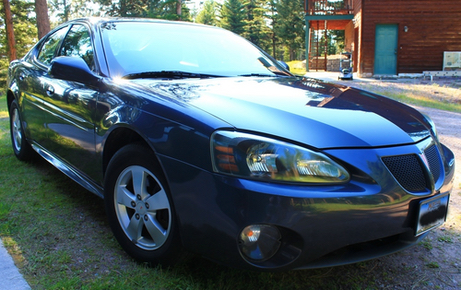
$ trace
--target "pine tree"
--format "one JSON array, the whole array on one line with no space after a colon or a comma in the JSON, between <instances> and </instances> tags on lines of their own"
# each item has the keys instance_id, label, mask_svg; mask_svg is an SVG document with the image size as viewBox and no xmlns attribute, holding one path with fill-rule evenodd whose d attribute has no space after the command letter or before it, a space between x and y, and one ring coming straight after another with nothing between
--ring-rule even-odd
<instances>
[{"instance_id":1,"label":"pine tree","mask_svg":"<svg viewBox=\"0 0 461 290\"><path fill-rule=\"evenodd\" d=\"M215 1L213 0L206 0L204 4L203 8L198 14L196 18L196 22L199 23L216 26L218 22L217 15L217 5Z\"/></svg>"},{"instance_id":2,"label":"pine tree","mask_svg":"<svg viewBox=\"0 0 461 290\"><path fill-rule=\"evenodd\" d=\"M115 17L142 17L162 19L175 20L190 21L190 12L184 2L179 0L120 0L116 2L113 2L109 0L94 0L100 5L107 15ZM181 5L181 9L178 9L178 5ZM181 15L177 14L180 10Z\"/></svg>"},{"instance_id":3,"label":"pine tree","mask_svg":"<svg viewBox=\"0 0 461 290\"><path fill-rule=\"evenodd\" d=\"M86 0L48 0L49 7L51 12L59 19L58 22L61 23L74 19L82 17L93 16L100 16L100 12L93 10Z\"/></svg>"},{"instance_id":4,"label":"pine tree","mask_svg":"<svg viewBox=\"0 0 461 290\"><path fill-rule=\"evenodd\" d=\"M266 23L266 16L267 10L266 5L266 1L262 0L248 0L245 4L245 10L246 16L244 21L245 25L243 34L242 35L256 45L264 49L268 49L270 46L270 38L269 40L270 30Z\"/></svg>"},{"instance_id":5,"label":"pine tree","mask_svg":"<svg viewBox=\"0 0 461 290\"><path fill-rule=\"evenodd\" d=\"M278 20L275 29L278 36L283 39L284 43L287 48L289 57L290 60L294 60L296 56L296 50L303 49L305 41L304 22L304 11L303 7L304 3L304 0L279 0L277 4L277 16Z\"/></svg>"},{"instance_id":6,"label":"pine tree","mask_svg":"<svg viewBox=\"0 0 461 290\"><path fill-rule=\"evenodd\" d=\"M23 57L32 47L37 41L37 26L36 19L30 16L34 11L35 6L33 2L20 0L10 0L10 5L13 22L15 41L16 56L19 58ZM0 87L4 87L6 84L6 75L9 62L8 53L7 37L5 27L5 12L2 1L0 12Z\"/></svg>"},{"instance_id":7,"label":"pine tree","mask_svg":"<svg viewBox=\"0 0 461 290\"><path fill-rule=\"evenodd\" d=\"M240 0L226 0L223 5L220 12L221 19L219 24L220 26L237 34L242 35L245 30L244 25L245 27L245 8Z\"/></svg>"}]
</instances>

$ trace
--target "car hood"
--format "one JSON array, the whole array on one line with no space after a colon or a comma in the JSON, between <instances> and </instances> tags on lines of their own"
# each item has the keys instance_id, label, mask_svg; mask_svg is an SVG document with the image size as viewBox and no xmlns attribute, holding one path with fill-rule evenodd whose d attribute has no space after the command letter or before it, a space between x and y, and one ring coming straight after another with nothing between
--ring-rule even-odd
<instances>
[{"instance_id":1,"label":"car hood","mask_svg":"<svg viewBox=\"0 0 461 290\"><path fill-rule=\"evenodd\" d=\"M378 95L352 88L325 83L312 79L284 78L222 78L203 80L169 81L138 81L155 93L187 103L229 124L229 128L273 136L309 145L318 148L371 147L390 146L415 143L429 136L430 124L424 116L414 109L403 104Z\"/></svg>"}]
</instances>

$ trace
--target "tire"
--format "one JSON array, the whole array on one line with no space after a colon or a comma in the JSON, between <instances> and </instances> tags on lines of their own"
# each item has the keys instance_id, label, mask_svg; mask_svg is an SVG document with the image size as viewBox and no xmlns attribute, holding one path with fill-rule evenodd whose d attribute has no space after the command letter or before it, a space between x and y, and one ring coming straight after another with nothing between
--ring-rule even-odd
<instances>
[{"instance_id":1,"label":"tire","mask_svg":"<svg viewBox=\"0 0 461 290\"><path fill-rule=\"evenodd\" d=\"M35 152L30 145L26 139L23 128L18 106L16 100L11 103L9 112L10 118L10 132L12 145L14 153L17 158L22 161L29 161L33 159Z\"/></svg>"},{"instance_id":2,"label":"tire","mask_svg":"<svg viewBox=\"0 0 461 290\"><path fill-rule=\"evenodd\" d=\"M133 144L124 147L117 152L109 163L104 185L105 195L105 206L111 228L118 242L127 253L139 262L148 262L153 266L160 265L168 267L174 265L180 256L181 244L178 231L174 207L163 175L156 163L156 156L152 151L141 145Z\"/></svg>"}]
</instances>

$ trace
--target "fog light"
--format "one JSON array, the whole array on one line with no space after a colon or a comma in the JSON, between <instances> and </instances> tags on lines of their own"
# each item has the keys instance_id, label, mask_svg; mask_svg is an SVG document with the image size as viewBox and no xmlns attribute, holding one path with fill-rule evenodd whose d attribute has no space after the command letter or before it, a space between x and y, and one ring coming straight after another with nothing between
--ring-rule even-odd
<instances>
[{"instance_id":1,"label":"fog light","mask_svg":"<svg viewBox=\"0 0 461 290\"><path fill-rule=\"evenodd\" d=\"M240 241L239 245L240 249L244 256L252 260L259 261L263 261L268 259L272 257L278 250L281 244L281 236L280 232L276 227L268 225L250 225L243 229L240 235Z\"/></svg>"}]
</instances>

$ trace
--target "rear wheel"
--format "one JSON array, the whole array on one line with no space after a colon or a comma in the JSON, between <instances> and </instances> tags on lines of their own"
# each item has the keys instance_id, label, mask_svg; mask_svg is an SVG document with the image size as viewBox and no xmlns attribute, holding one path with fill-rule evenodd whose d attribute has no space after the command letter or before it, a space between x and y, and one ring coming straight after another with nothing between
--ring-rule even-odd
<instances>
[{"instance_id":1,"label":"rear wheel","mask_svg":"<svg viewBox=\"0 0 461 290\"><path fill-rule=\"evenodd\" d=\"M138 261L148 262L154 265L160 264L164 266L169 266L175 263L179 256L180 244L174 209L163 175L155 163L156 158L152 151L141 145L128 145L117 152L109 164L105 181L105 206L113 233L124 250Z\"/></svg>"},{"instance_id":2,"label":"rear wheel","mask_svg":"<svg viewBox=\"0 0 461 290\"><path fill-rule=\"evenodd\" d=\"M22 161L28 161L32 159L34 152L32 148L26 139L23 129L22 124L20 117L19 110L16 100L14 100L10 106L10 132L12 145L14 153L17 158Z\"/></svg>"}]
</instances>

